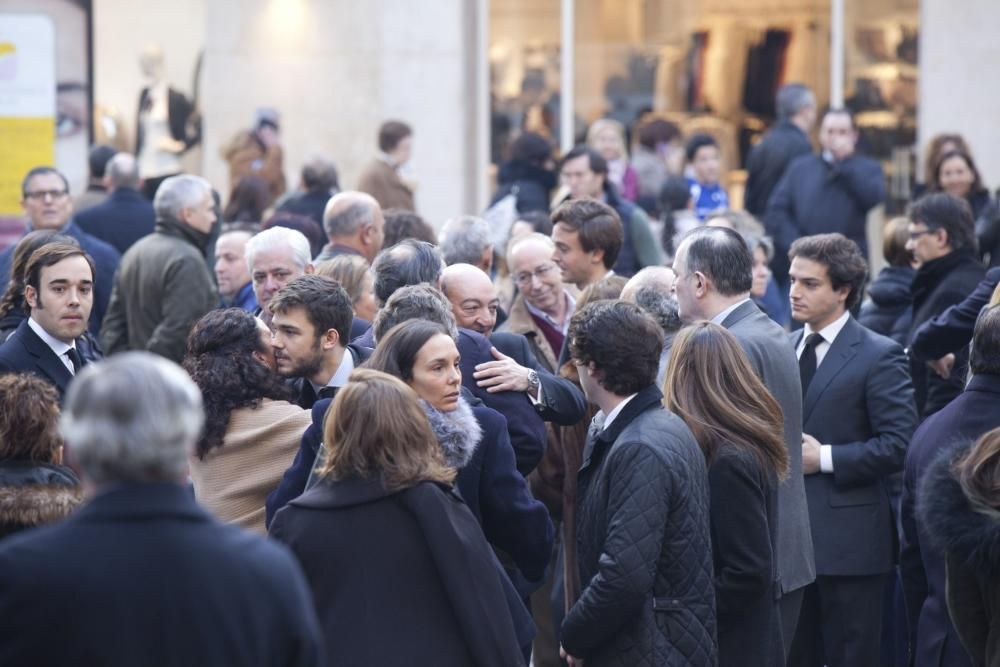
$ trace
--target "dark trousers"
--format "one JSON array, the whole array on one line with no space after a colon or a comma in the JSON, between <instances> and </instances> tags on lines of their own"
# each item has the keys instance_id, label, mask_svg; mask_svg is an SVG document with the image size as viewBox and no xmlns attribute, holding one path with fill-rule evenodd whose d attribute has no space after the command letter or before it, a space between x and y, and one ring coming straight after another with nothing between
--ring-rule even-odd
<instances>
[{"instance_id":1,"label":"dark trousers","mask_svg":"<svg viewBox=\"0 0 1000 667\"><path fill-rule=\"evenodd\" d=\"M782 596L779 601L779 608L782 638L784 647L784 654L787 661L789 655L799 619L802 602L805 588L800 588L789 592Z\"/></svg>"},{"instance_id":2,"label":"dark trousers","mask_svg":"<svg viewBox=\"0 0 1000 667\"><path fill-rule=\"evenodd\" d=\"M817 576L816 581L805 588L800 616L787 665L793 667L878 667L880 660L880 649L883 599L886 576L882 574L867 576Z\"/></svg>"}]
</instances>

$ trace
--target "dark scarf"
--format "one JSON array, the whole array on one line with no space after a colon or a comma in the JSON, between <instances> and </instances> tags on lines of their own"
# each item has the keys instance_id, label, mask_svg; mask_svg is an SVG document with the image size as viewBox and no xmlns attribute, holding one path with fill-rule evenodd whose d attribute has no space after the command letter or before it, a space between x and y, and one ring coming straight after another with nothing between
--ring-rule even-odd
<instances>
[{"instance_id":1,"label":"dark scarf","mask_svg":"<svg viewBox=\"0 0 1000 667\"><path fill-rule=\"evenodd\" d=\"M960 249L922 264L915 274L911 287L914 310L918 310L930 295L946 278L952 271L962 264L977 261L968 249Z\"/></svg>"},{"instance_id":2,"label":"dark scarf","mask_svg":"<svg viewBox=\"0 0 1000 667\"><path fill-rule=\"evenodd\" d=\"M167 218L161 218L156 220L155 230L156 232L183 239L196 247L200 252L204 252L211 237L211 233L206 233L199 231L187 224Z\"/></svg>"}]
</instances>

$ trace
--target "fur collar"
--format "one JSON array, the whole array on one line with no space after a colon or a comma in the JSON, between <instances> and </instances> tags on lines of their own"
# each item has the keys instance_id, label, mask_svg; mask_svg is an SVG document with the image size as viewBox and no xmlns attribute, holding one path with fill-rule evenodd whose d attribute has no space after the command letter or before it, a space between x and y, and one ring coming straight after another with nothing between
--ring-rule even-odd
<instances>
[{"instance_id":1,"label":"fur collar","mask_svg":"<svg viewBox=\"0 0 1000 667\"><path fill-rule=\"evenodd\" d=\"M966 567L989 577L1000 568L1000 513L987 514L974 510L951 472L952 462L969 449L969 444L950 448L941 454L928 469L921 484L919 494L919 510L931 539L938 547L946 551Z\"/></svg>"},{"instance_id":2,"label":"fur collar","mask_svg":"<svg viewBox=\"0 0 1000 667\"><path fill-rule=\"evenodd\" d=\"M0 486L0 525L9 526L32 527L52 522L68 515L81 503L82 493L79 487L54 484L46 485Z\"/></svg>"},{"instance_id":3,"label":"fur collar","mask_svg":"<svg viewBox=\"0 0 1000 667\"><path fill-rule=\"evenodd\" d=\"M471 407L464 398L460 398L456 410L449 412L441 412L422 399L420 401L444 454L446 465L460 470L470 461L482 437L482 430Z\"/></svg>"}]
</instances>

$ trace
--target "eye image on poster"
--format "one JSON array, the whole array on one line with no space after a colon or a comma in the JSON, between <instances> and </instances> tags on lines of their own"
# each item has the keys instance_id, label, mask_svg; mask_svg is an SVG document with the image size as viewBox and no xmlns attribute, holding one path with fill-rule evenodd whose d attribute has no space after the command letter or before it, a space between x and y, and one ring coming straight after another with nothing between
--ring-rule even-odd
<instances>
[{"instance_id":1,"label":"eye image on poster","mask_svg":"<svg viewBox=\"0 0 1000 667\"><path fill-rule=\"evenodd\" d=\"M21 180L31 167L52 164L68 178L72 195L84 191L87 181L87 155L91 130L91 3L87 0L4 0L0 10L0 144L6 148L0 155L0 249L15 242L25 228L21 207Z\"/></svg>"}]
</instances>

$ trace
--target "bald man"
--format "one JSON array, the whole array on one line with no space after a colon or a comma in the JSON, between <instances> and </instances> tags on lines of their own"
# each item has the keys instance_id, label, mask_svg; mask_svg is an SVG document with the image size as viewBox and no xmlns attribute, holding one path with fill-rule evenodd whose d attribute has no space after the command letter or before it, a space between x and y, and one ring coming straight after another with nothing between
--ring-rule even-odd
<instances>
[{"instance_id":1,"label":"bald man","mask_svg":"<svg viewBox=\"0 0 1000 667\"><path fill-rule=\"evenodd\" d=\"M496 290L486 273L477 267L467 264L454 264L444 269L441 278L441 287L452 306L452 310L459 327L473 330L490 339L493 361L478 364L473 374L478 386L490 392L513 391L526 393L542 418L562 425L571 425L583 418L586 405L583 393L571 381L553 375L540 364L531 350L526 338L518 333L493 333L498 305Z\"/></svg>"},{"instance_id":2,"label":"bald man","mask_svg":"<svg viewBox=\"0 0 1000 667\"><path fill-rule=\"evenodd\" d=\"M634 303L654 317L664 333L664 343L658 367L656 385L662 389L668 363L673 338L683 325L679 315L677 302L672 292L676 274L671 268L658 266L645 268L631 278L624 288L620 297L622 301Z\"/></svg>"},{"instance_id":3,"label":"bald man","mask_svg":"<svg viewBox=\"0 0 1000 667\"><path fill-rule=\"evenodd\" d=\"M345 254L362 255L370 264L382 248L384 236L384 220L381 208L376 200L372 196L362 192L352 191L345 191L332 196L325 207L323 218L323 226L329 242L314 262L318 263Z\"/></svg>"},{"instance_id":4,"label":"bald man","mask_svg":"<svg viewBox=\"0 0 1000 667\"><path fill-rule=\"evenodd\" d=\"M103 183L110 194L103 202L79 212L74 217L75 222L86 232L110 244L123 254L139 239L153 232L155 224L155 213L152 203L140 192L141 182L137 161L130 153L116 153L106 165Z\"/></svg>"}]
</instances>

